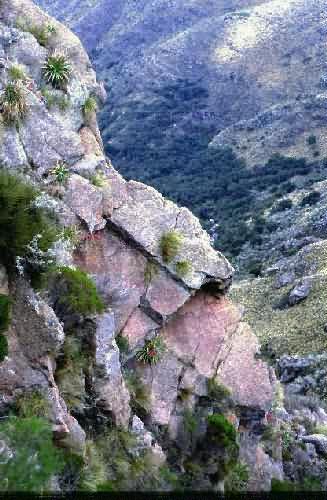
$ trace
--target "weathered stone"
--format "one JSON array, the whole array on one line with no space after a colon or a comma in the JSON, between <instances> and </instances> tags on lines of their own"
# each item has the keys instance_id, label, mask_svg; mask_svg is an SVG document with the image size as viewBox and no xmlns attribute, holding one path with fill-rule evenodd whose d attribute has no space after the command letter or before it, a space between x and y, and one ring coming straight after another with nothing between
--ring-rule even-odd
<instances>
[{"instance_id":1,"label":"weathered stone","mask_svg":"<svg viewBox=\"0 0 327 500\"><path fill-rule=\"evenodd\" d=\"M185 288L181 286L167 274L164 270L159 270L151 280L146 292L145 299L149 306L160 315L164 318L176 312L186 301L190 297L190 293Z\"/></svg>"},{"instance_id":2,"label":"weathered stone","mask_svg":"<svg viewBox=\"0 0 327 500\"><path fill-rule=\"evenodd\" d=\"M171 353L166 353L160 361L155 366L143 365L139 364L137 371L143 383L146 387L150 396L150 413L152 421L157 424L163 425L167 425L176 402L177 396L177 390L179 382L179 377L182 372L183 366Z\"/></svg>"},{"instance_id":3,"label":"weathered stone","mask_svg":"<svg viewBox=\"0 0 327 500\"><path fill-rule=\"evenodd\" d=\"M159 328L159 325L150 318L138 307L129 318L126 324L121 333L128 341L130 349L135 349L138 345L143 343L147 335L151 332Z\"/></svg>"},{"instance_id":4,"label":"weathered stone","mask_svg":"<svg viewBox=\"0 0 327 500\"><path fill-rule=\"evenodd\" d=\"M94 386L97 396L97 404L106 411L111 413L115 421L116 425L127 428L129 421L130 414L129 399L129 394L122 377L120 361L119 350L114 339L115 331L114 318L112 313L104 313L97 321L97 327L95 335L95 375Z\"/></svg>"},{"instance_id":5,"label":"weathered stone","mask_svg":"<svg viewBox=\"0 0 327 500\"><path fill-rule=\"evenodd\" d=\"M282 274L277 276L276 279L275 284L275 288L280 288L290 284L294 282L295 278L295 274L294 271L288 271L290 272L285 272Z\"/></svg>"},{"instance_id":6,"label":"weathered stone","mask_svg":"<svg viewBox=\"0 0 327 500\"><path fill-rule=\"evenodd\" d=\"M231 341L231 337L237 328L240 317L239 311L226 297L216 298L201 292L189 300L177 313L174 317L163 329L163 334L165 341L170 349L180 358L186 363L192 363L199 373L209 378L215 375L217 369L218 363L222 361L226 355Z\"/></svg>"},{"instance_id":7,"label":"weathered stone","mask_svg":"<svg viewBox=\"0 0 327 500\"><path fill-rule=\"evenodd\" d=\"M86 223L91 234L95 231L103 229L106 223L102 216L103 199L101 191L92 186L89 181L73 173L69 180L65 197L65 201L77 216Z\"/></svg>"},{"instance_id":8,"label":"weathered stone","mask_svg":"<svg viewBox=\"0 0 327 500\"><path fill-rule=\"evenodd\" d=\"M136 437L137 441L137 449L133 451L138 454L146 450L147 454L147 458L152 465L159 467L163 465L166 461L166 457L162 449L155 440L153 436L150 432L146 430L144 424L135 414L133 417L131 431Z\"/></svg>"},{"instance_id":9,"label":"weathered stone","mask_svg":"<svg viewBox=\"0 0 327 500\"><path fill-rule=\"evenodd\" d=\"M247 463L249 470L249 476L248 491L258 492L259 491L271 491L271 481L273 478L282 481L284 477L282 465L281 461L275 459L271 457L263 450L262 446L259 442L259 439L254 437L247 432L241 435L240 450L239 460L243 463Z\"/></svg>"},{"instance_id":10,"label":"weathered stone","mask_svg":"<svg viewBox=\"0 0 327 500\"><path fill-rule=\"evenodd\" d=\"M218 282L223 287L230 280L233 270L226 259L212 248L209 236L202 228L197 218L192 215L190 211L185 208L179 208L173 203L165 199L154 189L138 182L130 181L127 185L127 198L119 207L114 210L111 220L121 231L152 255L157 258L160 263L168 268L173 274L177 276L175 265L178 260L191 262L192 269L187 275L180 279L188 286L196 289L206 282ZM160 245L161 237L166 233L173 230L179 232L183 237L179 254L171 264L164 263L161 256Z\"/></svg>"},{"instance_id":11,"label":"weathered stone","mask_svg":"<svg viewBox=\"0 0 327 500\"><path fill-rule=\"evenodd\" d=\"M313 435L303 436L302 438L303 442L308 443L310 443L314 445L318 453L327 456L327 436L320 434L311 434Z\"/></svg>"},{"instance_id":12,"label":"weathered stone","mask_svg":"<svg viewBox=\"0 0 327 500\"><path fill-rule=\"evenodd\" d=\"M247 324L241 323L233 339L233 341L227 356L219 366L217 373L218 380L231 390L233 398L237 405L253 408L257 408L265 412L271 407L274 395L274 385L271 380L268 365L259 359L256 359L256 355L259 351L259 344L257 339Z\"/></svg>"},{"instance_id":13,"label":"weathered stone","mask_svg":"<svg viewBox=\"0 0 327 500\"><path fill-rule=\"evenodd\" d=\"M63 343L64 339L64 333L63 328L53 310L41 298L37 296L33 290L24 280L20 280L16 287L15 299L13 309L13 322L24 354L31 360L37 360L49 353L56 355Z\"/></svg>"},{"instance_id":14,"label":"weathered stone","mask_svg":"<svg viewBox=\"0 0 327 500\"><path fill-rule=\"evenodd\" d=\"M208 391L207 386L208 388L208 382L207 378L200 374L194 369L188 367L185 371L181 380L179 388L182 389L187 390L199 396L203 396L207 395Z\"/></svg>"},{"instance_id":15,"label":"weathered stone","mask_svg":"<svg viewBox=\"0 0 327 500\"><path fill-rule=\"evenodd\" d=\"M289 295L288 300L289 304L292 306L300 302L306 298L307 298L311 290L313 284L311 279L309 278L305 278L293 288Z\"/></svg>"},{"instance_id":16,"label":"weathered stone","mask_svg":"<svg viewBox=\"0 0 327 500\"><path fill-rule=\"evenodd\" d=\"M130 247L124 242L116 236L105 230L97 233L95 239L89 239L87 235L75 255L75 264L94 276L98 289L106 302L115 315L115 321L116 333L120 332L128 319L135 309L139 306L141 297L145 292L144 274L146 263L145 257L139 252Z\"/></svg>"}]
</instances>

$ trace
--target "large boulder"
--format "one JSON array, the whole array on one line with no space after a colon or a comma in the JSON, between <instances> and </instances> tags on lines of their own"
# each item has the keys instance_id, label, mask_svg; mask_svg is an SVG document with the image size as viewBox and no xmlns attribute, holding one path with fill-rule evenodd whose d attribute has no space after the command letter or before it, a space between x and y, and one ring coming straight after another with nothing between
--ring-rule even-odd
<instances>
[{"instance_id":1,"label":"large boulder","mask_svg":"<svg viewBox=\"0 0 327 500\"><path fill-rule=\"evenodd\" d=\"M209 282L217 282L223 289L229 281L232 275L233 269L224 256L214 250L211 245L209 236L202 228L198 220L188 209L179 207L165 198L154 189L141 183L131 181L126 184L125 190L120 190L122 200L118 207L114 210L110 220L113 225L127 238L134 242L166 268L178 279L179 278L186 286L196 289ZM160 249L160 243L162 236L171 231L177 231L182 237L181 247L177 257L169 264L163 261ZM179 277L175 267L176 261L188 261L191 265L191 269L185 276Z\"/></svg>"}]
</instances>

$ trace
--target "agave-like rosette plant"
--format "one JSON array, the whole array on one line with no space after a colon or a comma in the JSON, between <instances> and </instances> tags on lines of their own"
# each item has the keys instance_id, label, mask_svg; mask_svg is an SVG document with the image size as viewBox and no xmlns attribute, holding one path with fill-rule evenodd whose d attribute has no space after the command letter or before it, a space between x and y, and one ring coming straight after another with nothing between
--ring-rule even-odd
<instances>
[{"instance_id":1,"label":"agave-like rosette plant","mask_svg":"<svg viewBox=\"0 0 327 500\"><path fill-rule=\"evenodd\" d=\"M162 355L165 350L165 345L161 337L157 335L157 337L147 341L146 342L142 349L137 352L136 355L137 360L141 362L151 364L149 365L156 364L160 360Z\"/></svg>"},{"instance_id":2,"label":"agave-like rosette plant","mask_svg":"<svg viewBox=\"0 0 327 500\"><path fill-rule=\"evenodd\" d=\"M56 50L51 54L49 55L43 67L43 72L45 80L52 85L57 88L62 86L67 83L71 74L71 66L68 60L68 58L65 52Z\"/></svg>"}]
</instances>

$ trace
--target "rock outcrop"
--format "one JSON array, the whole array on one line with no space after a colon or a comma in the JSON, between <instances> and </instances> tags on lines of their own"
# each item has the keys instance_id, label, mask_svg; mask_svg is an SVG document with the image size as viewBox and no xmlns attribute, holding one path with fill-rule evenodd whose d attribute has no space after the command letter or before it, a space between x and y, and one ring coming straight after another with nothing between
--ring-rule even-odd
<instances>
[{"instance_id":1,"label":"rock outcrop","mask_svg":"<svg viewBox=\"0 0 327 500\"><path fill-rule=\"evenodd\" d=\"M26 75L22 83L27 101L27 116L17 128L1 122L1 163L12 172L21 172L41 190L38 203L45 205L65 228L74 229L78 236L75 248L55 246L57 263L78 267L90 274L104 303L105 312L99 314L65 316L53 297L52 289L37 293L31 288L27 277L11 277L9 289L13 300L12 322L8 332L9 354L0 365L1 414L6 415L20 394L37 389L45 394L53 409L50 417L58 443L82 455L85 451L85 431L92 436L109 424L138 433L141 440L147 443L150 430L156 439L147 446L160 465L173 444L178 446L178 437L184 426L185 412L193 412L205 405L201 423L213 412L209 392L210 381L230 392L234 410L230 418L236 429L240 423L250 428L253 422L263 422L274 398L274 380L267 365L256 357L259 345L250 328L241 321L241 312L225 297L233 274L232 267L223 255L215 251L197 219L186 209L178 207L151 188L133 181L127 182L116 172L104 155L95 121L86 120L82 109L86 98L100 91L87 57L78 40L65 28L42 12L28 0L7 0L1 3L0 32L3 64L0 69L1 92L8 82L8 68L14 63L23 66ZM62 113L56 106L49 108L39 92L45 80L41 69L48 54L60 45L72 67L71 77L65 89L57 90L61 97L69 100L69 108ZM63 360L68 363L82 394L77 409L70 400L69 409L60 393ZM149 404L137 416L127 383L127 372L144 385ZM169 263L162 256L161 237L172 231L179 234L181 245ZM165 347L156 365L139 360L139 354L153 339L160 339ZM67 350L70 342L77 342L84 352L87 366L79 359L78 377L74 375L74 352L67 359ZM31 26L45 27L50 23L52 27L47 44L41 46ZM60 184L52 172L58 164L64 165L68 180ZM27 16L29 29L17 22L22 11ZM185 273L179 273L177 263L188 262ZM122 339L129 343L124 352L118 348ZM70 394L66 379L64 394L68 404ZM1 286L5 290L4 275L1 270ZM144 429L138 418L143 418Z\"/></svg>"}]
</instances>

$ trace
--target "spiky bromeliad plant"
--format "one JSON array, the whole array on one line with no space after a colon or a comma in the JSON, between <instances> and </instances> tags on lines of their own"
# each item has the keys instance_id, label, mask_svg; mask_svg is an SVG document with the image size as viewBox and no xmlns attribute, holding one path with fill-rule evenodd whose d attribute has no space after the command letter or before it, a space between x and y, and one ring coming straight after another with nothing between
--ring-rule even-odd
<instances>
[{"instance_id":1,"label":"spiky bromeliad plant","mask_svg":"<svg viewBox=\"0 0 327 500\"><path fill-rule=\"evenodd\" d=\"M69 171L65 164L58 162L56 166L53 168L52 173L55 177L58 183L64 183L67 179L69 176Z\"/></svg>"},{"instance_id":2,"label":"spiky bromeliad plant","mask_svg":"<svg viewBox=\"0 0 327 500\"><path fill-rule=\"evenodd\" d=\"M43 72L45 80L49 83L53 85L53 87L58 88L62 87L66 83L67 83L71 74L71 66L65 53L58 50L56 50L51 54L49 55L43 67Z\"/></svg>"},{"instance_id":3,"label":"spiky bromeliad plant","mask_svg":"<svg viewBox=\"0 0 327 500\"><path fill-rule=\"evenodd\" d=\"M156 337L146 342L142 349L137 352L136 355L137 360L149 364L156 364L160 360L165 348L164 342L160 336Z\"/></svg>"},{"instance_id":4,"label":"spiky bromeliad plant","mask_svg":"<svg viewBox=\"0 0 327 500\"><path fill-rule=\"evenodd\" d=\"M26 115L27 111L27 107L25 91L23 87L20 82L9 82L3 91L0 97L0 107L3 117L5 124L12 124L16 123Z\"/></svg>"}]
</instances>

